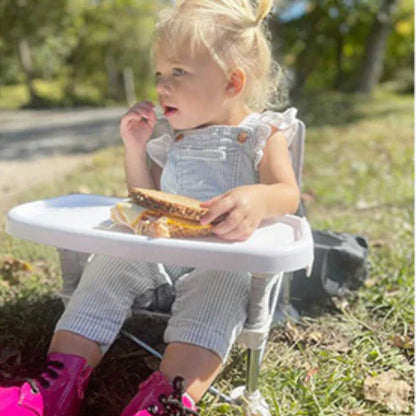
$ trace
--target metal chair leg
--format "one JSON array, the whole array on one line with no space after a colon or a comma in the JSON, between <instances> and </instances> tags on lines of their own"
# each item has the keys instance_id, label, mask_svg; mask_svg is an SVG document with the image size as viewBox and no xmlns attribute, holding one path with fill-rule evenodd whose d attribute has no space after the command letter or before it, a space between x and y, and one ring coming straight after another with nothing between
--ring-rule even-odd
<instances>
[{"instance_id":1,"label":"metal chair leg","mask_svg":"<svg viewBox=\"0 0 416 416\"><path fill-rule=\"evenodd\" d=\"M247 351L247 369L246 386L240 386L232 390L231 397L234 403L240 405L243 410L244 416L271 416L268 404L264 399L258 389L258 383L261 363L264 353L265 345L261 349L253 349L249 348Z\"/></svg>"},{"instance_id":2,"label":"metal chair leg","mask_svg":"<svg viewBox=\"0 0 416 416\"><path fill-rule=\"evenodd\" d=\"M264 348L255 350L251 349L247 349L247 369L246 392L253 393L258 390L258 382L260 371L260 367L264 350Z\"/></svg>"}]
</instances>

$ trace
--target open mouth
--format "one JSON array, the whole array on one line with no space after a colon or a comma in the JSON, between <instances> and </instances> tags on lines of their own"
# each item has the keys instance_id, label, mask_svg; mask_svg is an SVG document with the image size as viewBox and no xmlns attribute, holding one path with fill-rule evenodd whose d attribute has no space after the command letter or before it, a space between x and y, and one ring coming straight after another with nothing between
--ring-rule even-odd
<instances>
[{"instance_id":1,"label":"open mouth","mask_svg":"<svg viewBox=\"0 0 416 416\"><path fill-rule=\"evenodd\" d=\"M167 118L168 117L174 114L178 111L177 108L170 106L164 106L164 114Z\"/></svg>"}]
</instances>

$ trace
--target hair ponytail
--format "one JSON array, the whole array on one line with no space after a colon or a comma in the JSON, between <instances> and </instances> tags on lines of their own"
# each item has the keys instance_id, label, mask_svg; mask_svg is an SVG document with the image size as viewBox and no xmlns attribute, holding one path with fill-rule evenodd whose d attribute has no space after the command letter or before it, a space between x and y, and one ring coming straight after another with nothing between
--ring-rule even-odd
<instances>
[{"instance_id":1,"label":"hair ponytail","mask_svg":"<svg viewBox=\"0 0 416 416\"><path fill-rule=\"evenodd\" d=\"M266 17L270 12L273 6L273 0L260 0L258 5L257 14L255 22L256 25L260 24Z\"/></svg>"}]
</instances>

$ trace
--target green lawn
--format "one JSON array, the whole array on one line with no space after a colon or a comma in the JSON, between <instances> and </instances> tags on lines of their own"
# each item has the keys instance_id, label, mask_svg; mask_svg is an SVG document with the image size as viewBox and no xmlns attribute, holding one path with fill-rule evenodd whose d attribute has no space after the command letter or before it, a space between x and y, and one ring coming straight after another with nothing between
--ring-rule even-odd
<instances>
[{"instance_id":1,"label":"green lawn","mask_svg":"<svg viewBox=\"0 0 416 416\"><path fill-rule=\"evenodd\" d=\"M412 393L400 410L394 410L388 402L371 401L364 391L364 380L394 369L399 379L408 384L413 392L414 321L413 206L413 98L378 92L373 98L326 93L304 100L300 106L300 117L307 122L307 142L303 192L307 195L306 206L308 216L313 228L360 234L368 238L370 245L370 276L365 286L349 299L335 302L333 307L320 308L320 315L305 318L301 324L273 330L265 358L260 388L271 405L273 415L296 416L348 415L352 416L405 415L414 413ZM27 375L39 367L54 325L62 309L55 297L60 284L59 269L55 249L14 239L0 231L0 324L0 378L10 379L11 375ZM106 357L92 381L83 415L115 415L135 389L137 382L147 376L156 363L126 340L120 339ZM81 191L109 195L124 195L122 159L122 148L98 151L82 169L48 186L42 186L20 196L18 202ZM241 346L233 349L228 366L217 382L217 386L226 390L241 383L244 366ZM202 403L202 415L240 414L207 394ZM160 337L163 327L150 336L157 348L162 348ZM133 323L137 331L146 333L147 322ZM123 371L129 376L125 379L120 377Z\"/></svg>"}]
</instances>

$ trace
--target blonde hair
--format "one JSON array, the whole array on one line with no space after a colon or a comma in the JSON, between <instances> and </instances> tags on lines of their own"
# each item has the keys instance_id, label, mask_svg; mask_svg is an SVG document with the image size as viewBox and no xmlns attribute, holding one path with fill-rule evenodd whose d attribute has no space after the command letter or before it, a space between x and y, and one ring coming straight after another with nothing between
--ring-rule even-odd
<instances>
[{"instance_id":1,"label":"blonde hair","mask_svg":"<svg viewBox=\"0 0 416 416\"><path fill-rule=\"evenodd\" d=\"M204 47L208 50L214 60L228 76L233 69L239 68L243 69L246 75L246 84L241 96L247 109L261 111L272 104L278 87L279 67L273 60L270 43L270 36L264 20L271 10L273 4L273 0L258 0L256 10L250 0L177 0L175 6L164 10L159 14L159 18L155 28L154 49L167 47L178 56L184 53L181 49L186 45L186 53L192 54Z\"/></svg>"}]
</instances>

